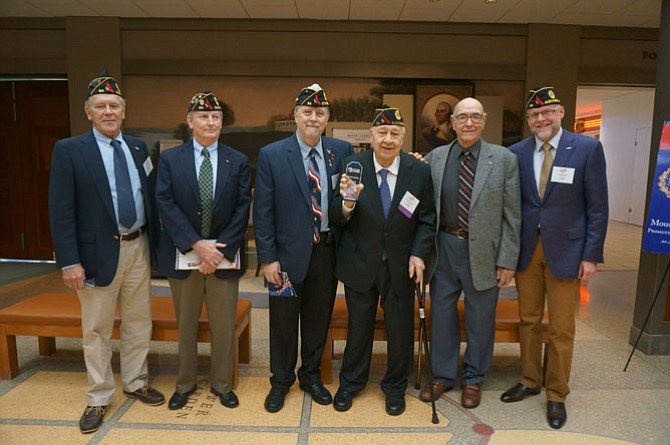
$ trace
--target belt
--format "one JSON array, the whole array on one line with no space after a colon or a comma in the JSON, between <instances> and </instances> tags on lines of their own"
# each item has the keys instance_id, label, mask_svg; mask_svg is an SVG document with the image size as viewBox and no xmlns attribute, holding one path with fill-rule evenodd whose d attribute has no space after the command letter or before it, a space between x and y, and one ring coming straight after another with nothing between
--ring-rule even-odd
<instances>
[{"instance_id":1,"label":"belt","mask_svg":"<svg viewBox=\"0 0 670 445\"><path fill-rule=\"evenodd\" d=\"M462 228L456 229L449 228L448 226L440 226L440 230L452 235L456 236L457 238L462 240L464 239L468 239L468 231Z\"/></svg>"},{"instance_id":2,"label":"belt","mask_svg":"<svg viewBox=\"0 0 670 445\"><path fill-rule=\"evenodd\" d=\"M140 236L145 232L146 232L146 225L141 227L135 231L128 233L123 233L114 235L114 239L122 241L131 241L138 238Z\"/></svg>"},{"instance_id":3,"label":"belt","mask_svg":"<svg viewBox=\"0 0 670 445\"><path fill-rule=\"evenodd\" d=\"M331 231L323 231L325 232L320 232L319 238L319 242L315 243L318 244L327 244L327 245L332 243L334 239Z\"/></svg>"}]
</instances>

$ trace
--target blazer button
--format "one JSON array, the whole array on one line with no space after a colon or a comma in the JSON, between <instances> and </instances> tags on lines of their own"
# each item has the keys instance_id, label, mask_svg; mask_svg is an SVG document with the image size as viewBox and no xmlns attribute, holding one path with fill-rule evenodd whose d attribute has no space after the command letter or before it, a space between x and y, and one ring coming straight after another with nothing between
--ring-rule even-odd
<instances>
[{"instance_id":1,"label":"blazer button","mask_svg":"<svg viewBox=\"0 0 670 445\"><path fill-rule=\"evenodd\" d=\"M119 240L119 235L114 235L114 239L117 240Z\"/></svg>"},{"instance_id":2,"label":"blazer button","mask_svg":"<svg viewBox=\"0 0 670 445\"><path fill-rule=\"evenodd\" d=\"M198 211L197 213L196 211L197 216L202 216L202 212Z\"/></svg>"}]
</instances>

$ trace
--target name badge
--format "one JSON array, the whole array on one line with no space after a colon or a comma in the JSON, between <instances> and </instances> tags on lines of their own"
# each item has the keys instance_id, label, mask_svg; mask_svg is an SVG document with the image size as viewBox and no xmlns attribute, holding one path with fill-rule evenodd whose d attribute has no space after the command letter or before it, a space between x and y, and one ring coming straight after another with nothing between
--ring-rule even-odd
<instances>
[{"instance_id":1,"label":"name badge","mask_svg":"<svg viewBox=\"0 0 670 445\"><path fill-rule=\"evenodd\" d=\"M153 165L150 157L146 157L148 158L144 161L143 166L146 176L149 176L153 170Z\"/></svg>"},{"instance_id":2,"label":"name badge","mask_svg":"<svg viewBox=\"0 0 670 445\"><path fill-rule=\"evenodd\" d=\"M337 174L333 174L331 177L331 190L335 190L339 189L340 174L338 172Z\"/></svg>"},{"instance_id":3,"label":"name badge","mask_svg":"<svg viewBox=\"0 0 670 445\"><path fill-rule=\"evenodd\" d=\"M421 201L408 191L407 191L400 202L398 209L400 212L408 218L411 218L416 208Z\"/></svg>"},{"instance_id":4,"label":"name badge","mask_svg":"<svg viewBox=\"0 0 670 445\"><path fill-rule=\"evenodd\" d=\"M554 166L552 170L551 182L567 184L572 184L574 179L575 168L563 167L558 166Z\"/></svg>"}]
</instances>

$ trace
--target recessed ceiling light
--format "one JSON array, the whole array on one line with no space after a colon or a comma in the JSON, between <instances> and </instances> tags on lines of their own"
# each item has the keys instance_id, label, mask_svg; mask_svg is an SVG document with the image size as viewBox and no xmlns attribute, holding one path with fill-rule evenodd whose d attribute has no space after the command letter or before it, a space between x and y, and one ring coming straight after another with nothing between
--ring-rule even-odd
<instances>
[{"instance_id":1,"label":"recessed ceiling light","mask_svg":"<svg viewBox=\"0 0 670 445\"><path fill-rule=\"evenodd\" d=\"M485 0L485 4L494 4L498 1L496 0Z\"/></svg>"}]
</instances>

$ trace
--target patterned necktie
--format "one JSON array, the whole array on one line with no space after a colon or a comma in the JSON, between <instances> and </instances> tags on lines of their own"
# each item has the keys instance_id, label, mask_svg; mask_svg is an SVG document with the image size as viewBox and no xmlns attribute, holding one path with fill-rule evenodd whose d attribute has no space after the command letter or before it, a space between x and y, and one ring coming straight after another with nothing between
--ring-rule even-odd
<instances>
[{"instance_id":1,"label":"patterned necktie","mask_svg":"<svg viewBox=\"0 0 670 445\"><path fill-rule=\"evenodd\" d=\"M385 218L387 219L391 204L391 195L389 185L387 181L387 177L389 170L385 169L381 169L379 172L381 179L379 189Z\"/></svg>"},{"instance_id":2,"label":"patterned necktie","mask_svg":"<svg viewBox=\"0 0 670 445\"><path fill-rule=\"evenodd\" d=\"M126 228L131 228L137 219L135 205L128 167L122 145L120 141L115 139L111 141L114 151L113 163L114 163L115 180L116 186L119 222Z\"/></svg>"},{"instance_id":3,"label":"patterned necktie","mask_svg":"<svg viewBox=\"0 0 670 445\"><path fill-rule=\"evenodd\" d=\"M549 178L551 169L553 162L553 157L551 152L552 146L548 143L544 143L541 148L544 152L544 158L541 167L539 189L539 195L541 199L543 199L546 188Z\"/></svg>"},{"instance_id":4,"label":"patterned necktie","mask_svg":"<svg viewBox=\"0 0 670 445\"><path fill-rule=\"evenodd\" d=\"M457 213L458 223L458 228L467 231L469 226L469 211L471 200L474 181L475 166L470 152L466 150L463 154L459 169L458 188L458 209Z\"/></svg>"},{"instance_id":5,"label":"patterned necktie","mask_svg":"<svg viewBox=\"0 0 670 445\"><path fill-rule=\"evenodd\" d=\"M213 199L213 173L209 150L206 147L202 149L202 154L204 158L201 165L198 179L200 198L202 206L202 219L201 236L205 238L209 237L210 233L212 219Z\"/></svg>"},{"instance_id":6,"label":"patterned necktie","mask_svg":"<svg viewBox=\"0 0 670 445\"><path fill-rule=\"evenodd\" d=\"M321 201L321 191L320 172L316 157L317 153L316 149L312 148L309 153L310 160L308 168L308 174L309 186L311 197L311 203L313 215L313 224L314 228L313 241L314 244L318 243L320 239L321 223L322 218Z\"/></svg>"}]
</instances>

